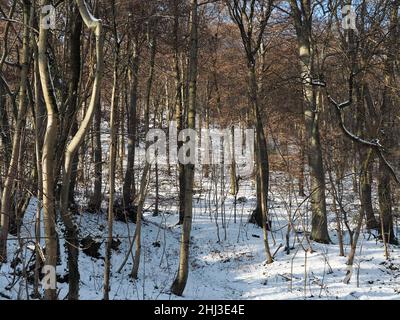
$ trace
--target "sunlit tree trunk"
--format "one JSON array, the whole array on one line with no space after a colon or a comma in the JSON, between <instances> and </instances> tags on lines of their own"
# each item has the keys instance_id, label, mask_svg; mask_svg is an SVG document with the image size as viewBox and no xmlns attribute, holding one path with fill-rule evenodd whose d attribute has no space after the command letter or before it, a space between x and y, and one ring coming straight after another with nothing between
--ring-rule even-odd
<instances>
[{"instance_id":1,"label":"sunlit tree trunk","mask_svg":"<svg viewBox=\"0 0 400 320\"><path fill-rule=\"evenodd\" d=\"M43 208L44 232L46 246L45 261L46 265L56 269L57 259L57 242L56 221L55 198L55 178L54 173L56 164L55 153L59 123L58 118L58 108L49 68L49 64L47 56L47 46L49 30L40 23L40 28L38 46L38 55L39 69L43 95L45 101L47 113L47 124L42 153ZM50 300L57 300L57 288L47 288L45 291L45 299ZM41 0L41 6L45 6L50 4L50 0ZM45 13L42 13L41 20L45 18Z\"/></svg>"},{"instance_id":2,"label":"sunlit tree trunk","mask_svg":"<svg viewBox=\"0 0 400 320\"><path fill-rule=\"evenodd\" d=\"M327 219L325 189L325 176L320 138L319 127L320 100L312 84L313 70L313 50L311 41L312 25L312 19L311 2L307 0L301 0L301 9L299 8L296 0L292 0L291 5L297 37L300 58L301 78L303 85L304 114L306 133L308 163L310 171L311 186L310 195L312 214L312 223L311 238L317 242L326 243L330 242L327 225Z\"/></svg>"}]
</instances>

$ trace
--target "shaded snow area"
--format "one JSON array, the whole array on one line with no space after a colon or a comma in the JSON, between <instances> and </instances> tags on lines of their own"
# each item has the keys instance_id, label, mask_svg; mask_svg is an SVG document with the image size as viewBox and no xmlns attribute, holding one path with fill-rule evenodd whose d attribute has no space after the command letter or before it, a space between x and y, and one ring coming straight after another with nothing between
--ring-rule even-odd
<instances>
[{"instance_id":1,"label":"shaded snow area","mask_svg":"<svg viewBox=\"0 0 400 320\"><path fill-rule=\"evenodd\" d=\"M328 190L329 228L333 245L323 245L307 241L307 226L310 220L308 202L298 197L283 174L273 174L272 189L270 193L270 211L273 233L269 233L271 250L275 255L275 262L269 265L265 264L265 255L261 229L247 222L256 202L254 185L248 180L240 181L235 221L234 198L229 193L229 181L212 183L212 179L196 177L189 280L182 299L213 299L217 300L246 299L400 299L400 248L390 245L390 260L385 261L383 243L373 234L364 229L359 241L351 282L347 285L343 283L347 270L346 257L340 257L336 228L336 220ZM160 176L160 215L154 218L155 184L150 182L142 231L142 254L138 281L129 278L132 266L132 255L120 273L116 273L128 252L130 242L135 230L135 223L114 222L114 237L116 241L112 254L111 299L179 299L168 292L177 271L181 227L177 225L177 201L176 176L169 177L163 172ZM77 219L81 239L90 236L101 244L98 258L87 256L81 247L79 259L81 279L80 295L82 299L102 299L105 243L107 224L105 214L82 213ZM24 240L24 250L18 251L17 241L12 236L8 247L9 263L1 266L0 275L0 299L26 299L27 293L32 294L32 283L25 281L22 272L32 255ZM24 218L21 236L26 238L33 237L36 204L33 200ZM343 202L349 216L349 223L354 227L359 204L351 194L351 188L344 186L347 193ZM61 260L57 270L60 279L66 279L67 272L64 242L61 238ZM294 227L289 236L290 252L285 251L289 215ZM60 300L67 296L67 283L58 283ZM346 256L350 251L348 232L345 232L345 250ZM60 223L58 230L62 239L62 227Z\"/></svg>"}]
</instances>

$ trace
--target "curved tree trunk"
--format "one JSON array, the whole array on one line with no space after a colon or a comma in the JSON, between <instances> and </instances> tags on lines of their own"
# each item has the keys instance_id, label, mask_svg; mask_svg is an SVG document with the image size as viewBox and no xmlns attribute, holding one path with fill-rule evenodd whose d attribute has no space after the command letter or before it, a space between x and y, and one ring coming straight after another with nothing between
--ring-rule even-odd
<instances>
[{"instance_id":1,"label":"curved tree trunk","mask_svg":"<svg viewBox=\"0 0 400 320\"><path fill-rule=\"evenodd\" d=\"M47 112L47 124L42 153L43 209L45 240L46 245L45 264L50 267L56 270L57 258L57 241L56 222L55 199L55 179L54 175L55 165L55 150L57 138L59 122L58 117L58 109L49 69L49 65L47 55L47 45L49 30L40 24L39 40L38 45L38 57L40 78ZM56 287L50 287L45 290L45 299L50 300L57 300L57 294ZM41 0L41 6L46 6L50 4L50 0ZM44 19L45 15L43 12L41 18Z\"/></svg>"},{"instance_id":2,"label":"curved tree trunk","mask_svg":"<svg viewBox=\"0 0 400 320\"><path fill-rule=\"evenodd\" d=\"M68 251L69 277L69 300L75 300L79 298L79 277L78 264L79 244L77 232L77 228L69 211L69 194L73 162L79 148L86 134L90 127L95 110L98 105L103 68L103 47L102 24L100 20L94 18L89 11L84 0L77 0L76 3L83 20L87 27L95 33L96 39L96 70L91 99L85 116L76 134L66 148L64 159L61 198L61 215L66 228L66 239Z\"/></svg>"}]
</instances>

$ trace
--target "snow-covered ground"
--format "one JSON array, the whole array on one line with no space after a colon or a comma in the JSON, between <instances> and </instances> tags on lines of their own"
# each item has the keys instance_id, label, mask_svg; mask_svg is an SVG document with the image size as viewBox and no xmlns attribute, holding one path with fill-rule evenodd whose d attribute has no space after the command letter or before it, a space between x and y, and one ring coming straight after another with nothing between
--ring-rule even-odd
<instances>
[{"instance_id":1,"label":"snow-covered ground","mask_svg":"<svg viewBox=\"0 0 400 320\"><path fill-rule=\"evenodd\" d=\"M235 224L233 197L228 195L229 182L221 189L221 183L213 184L203 177L197 177L196 192L194 199L194 215L190 259L190 273L184 296L180 298L170 295L169 290L177 271L181 227L177 225L177 198L176 179L162 174L160 190L160 216L153 216L155 190L154 181L150 184L142 233L142 256L138 281L129 277L132 266L132 256L120 273L116 273L127 254L135 228L133 223L114 222L114 236L121 241L119 248L112 253L111 299L211 299L215 300L248 299L400 299L400 247L390 246L390 260L385 261L383 244L373 235L364 230L360 238L351 282L347 285L342 282L347 272L346 257L340 257L336 229L335 214L329 209L331 245L323 245L311 242L312 251L303 231L309 217L308 203L297 207L305 198L298 198L283 174L273 174L270 207L274 233L270 234L271 252L275 254L275 263L266 265L261 229L248 222L248 218L255 206L254 187L250 180L241 181L236 210L236 220ZM79 260L81 283L80 295L82 299L102 299L102 290L104 266L105 237L107 232L106 216L83 213L79 218L81 237L89 235L102 243L99 259L90 257L81 251ZM14 276L15 270L10 262L0 268L0 299L26 299L26 290L31 294L33 284L26 284L22 277ZM29 237L33 235L36 204L33 200L24 219L22 236ZM358 204L349 191L344 202L352 218L357 209ZM285 252L287 224L289 213L297 232L290 232L290 253ZM57 270L60 275L67 274L65 254L62 254L62 262ZM60 299L66 298L67 283L59 283ZM16 252L17 241L9 241L9 254ZM214 202L215 188L227 197L219 197L218 203ZM350 252L349 237L345 235L345 254ZM26 249L23 254L27 262L32 254ZM331 209L332 201L329 197L327 208ZM16 270L22 270L23 264L19 263ZM62 239L61 250L65 251Z\"/></svg>"}]
</instances>

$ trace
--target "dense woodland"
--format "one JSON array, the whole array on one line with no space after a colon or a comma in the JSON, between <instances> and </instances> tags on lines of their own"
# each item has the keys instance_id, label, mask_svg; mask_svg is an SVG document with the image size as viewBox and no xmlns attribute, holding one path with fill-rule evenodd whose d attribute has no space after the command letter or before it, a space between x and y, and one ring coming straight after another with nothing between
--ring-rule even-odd
<instances>
[{"instance_id":1,"label":"dense woodland","mask_svg":"<svg viewBox=\"0 0 400 320\"><path fill-rule=\"evenodd\" d=\"M362 253L362 238L367 234L375 244L378 256L387 261L398 262L400 158L399 138L400 130L400 33L398 0L68 0L1 0L0 5L0 255L1 277L11 279L0 284L1 298L63 299L57 287L62 283L68 288L65 297L72 300L86 298L80 294L82 273L88 267L82 260L88 248L83 242L87 229L81 217L95 217L105 222L99 253L102 257L101 298L108 300L114 287L112 277L123 268L112 262L119 242L126 246L124 266L129 261L126 281L139 281L142 275L144 247L149 220L165 215L168 202L171 225L160 225L178 234L179 254L172 257L174 265L166 292L173 297L184 295L193 268L192 241L196 240L191 231L195 227L194 212L201 195L209 204L202 214L210 217L213 239L224 248L229 224L253 224L263 249L255 254L262 255L263 267L272 269L285 256L294 258L299 250L311 255L323 248L336 248L347 270L337 282L354 282L353 266ZM241 130L233 138L245 141L244 129L255 129L253 153L247 161L254 161L254 170L242 176L234 155L217 164L177 163L171 160L171 149L167 150L163 163L146 161L144 152L151 142L146 138L153 129L163 130L169 142L183 129L212 129ZM57 269L57 286L45 286L42 280L49 266ZM285 199L280 220L285 226L275 224L274 201L280 196ZM117 222L129 227L125 234L114 235ZM33 218L33 227L28 234L25 224L28 216ZM211 143L209 134L199 134L202 142ZM18 286L27 294L10 294ZM249 212L238 209L247 200ZM283 233L281 244L276 242L278 231ZM177 148L188 142L180 137ZM171 122L175 124L175 131L169 130Z\"/></svg>"}]
</instances>

